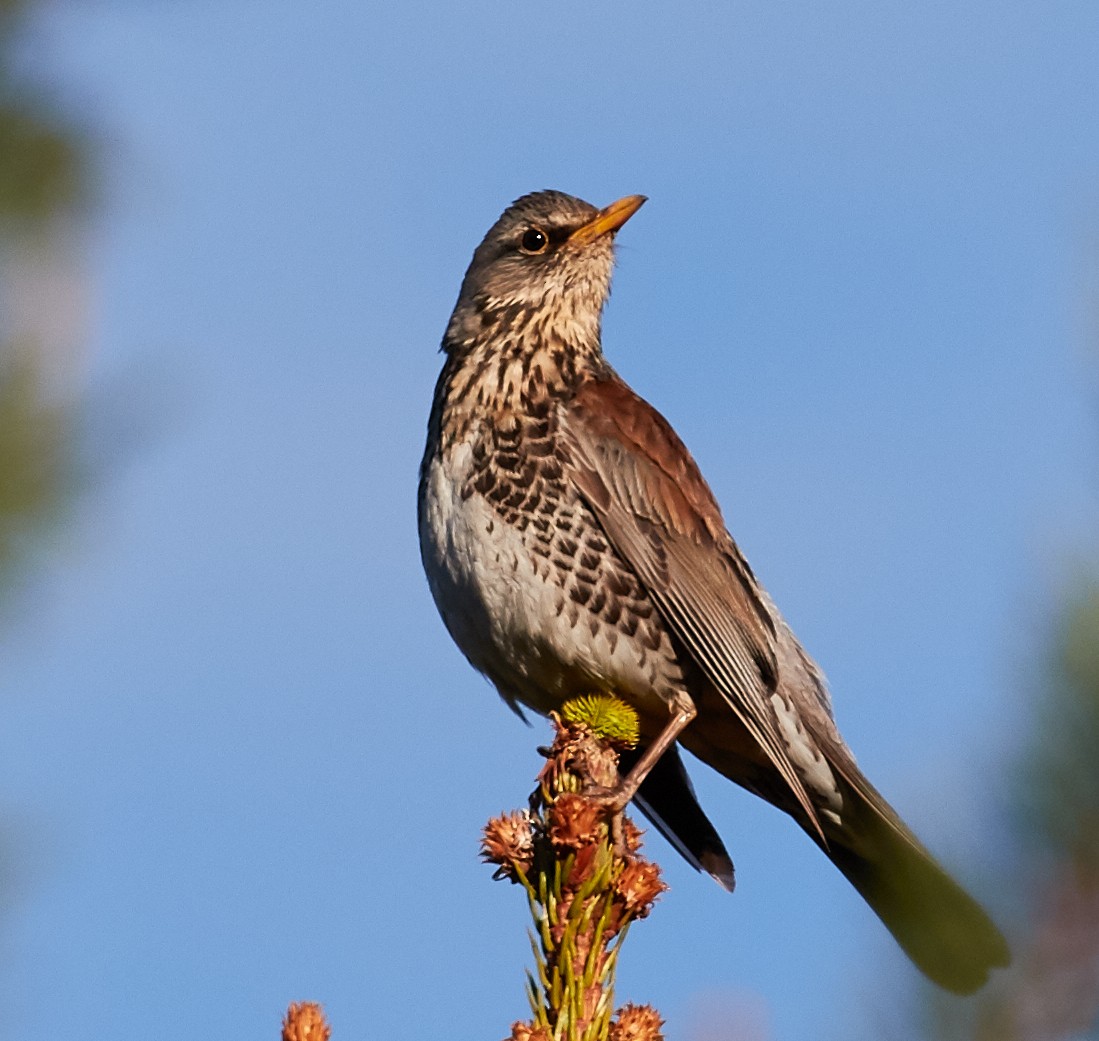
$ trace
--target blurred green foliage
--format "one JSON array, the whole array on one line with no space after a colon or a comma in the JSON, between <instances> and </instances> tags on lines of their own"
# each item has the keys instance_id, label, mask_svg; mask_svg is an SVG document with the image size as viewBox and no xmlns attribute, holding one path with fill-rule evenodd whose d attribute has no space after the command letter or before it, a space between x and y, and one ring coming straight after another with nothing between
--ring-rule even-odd
<instances>
[{"instance_id":1,"label":"blurred green foliage","mask_svg":"<svg viewBox=\"0 0 1099 1041\"><path fill-rule=\"evenodd\" d=\"M56 403L43 384L40 359L36 350L10 342L0 345L0 595L32 558L37 536L49 530L50 523L61 511L72 487L73 423L70 403Z\"/></svg>"},{"instance_id":2,"label":"blurred green foliage","mask_svg":"<svg viewBox=\"0 0 1099 1041\"><path fill-rule=\"evenodd\" d=\"M31 80L26 71L25 32L34 4L31 0L0 0L0 599L12 589L16 578L35 557L34 551L70 496L75 454L75 403L60 396L48 377L47 349L35 328L15 328L16 309L11 274L20 269L31 236L41 246L59 226L74 219L85 196L87 177L87 142L50 100L44 83Z\"/></svg>"},{"instance_id":3,"label":"blurred green foliage","mask_svg":"<svg viewBox=\"0 0 1099 1041\"><path fill-rule=\"evenodd\" d=\"M29 79L25 69L20 76L16 50L24 38L28 18L34 5L31 0L0 0L0 220L35 223L48 221L69 210L81 200L86 183L85 142L79 131L48 98L46 84ZM0 234L10 233L10 228L0 228Z\"/></svg>"},{"instance_id":4,"label":"blurred green foliage","mask_svg":"<svg viewBox=\"0 0 1099 1041\"><path fill-rule=\"evenodd\" d=\"M52 217L61 209L68 208L79 200L83 185L80 145L71 135L71 131L52 122L49 113L16 94L7 95L6 84L0 80L0 216L22 220L41 221ZM3 66L3 57L0 53L0 71Z\"/></svg>"},{"instance_id":5,"label":"blurred green foliage","mask_svg":"<svg viewBox=\"0 0 1099 1041\"><path fill-rule=\"evenodd\" d=\"M920 1032L939 1041L1099 1041L1099 578L1092 568L1082 567L1053 626L1047 664L1031 707L1018 757L1009 767L1004 795L1013 864L1003 880L997 903L1015 919L1012 932L1013 964L972 1001L962 1002L929 993Z\"/></svg>"},{"instance_id":6,"label":"blurred green foliage","mask_svg":"<svg viewBox=\"0 0 1099 1041\"><path fill-rule=\"evenodd\" d=\"M6 601L35 564L74 490L78 402L70 392L69 374L56 372L59 363L74 354L61 352L48 339L34 272L44 270L41 263L71 242L67 234L86 194L87 142L49 98L46 84L29 78L28 67L40 77L44 66L24 37L34 0L0 0L0 604ZM5 918L23 882L21 843L12 840L12 823L0 817L0 915ZM0 1025L0 1035L18 1036L6 1021ZM20 300L18 294L30 289L34 300ZM44 306L61 305L51 299Z\"/></svg>"},{"instance_id":7,"label":"blurred green foliage","mask_svg":"<svg viewBox=\"0 0 1099 1041\"><path fill-rule=\"evenodd\" d=\"M1019 795L1024 834L1042 856L1068 859L1099 873L1099 581L1085 582L1070 600L1051 665L1048 694L1039 705L1031 729L1032 744L1026 754Z\"/></svg>"}]
</instances>

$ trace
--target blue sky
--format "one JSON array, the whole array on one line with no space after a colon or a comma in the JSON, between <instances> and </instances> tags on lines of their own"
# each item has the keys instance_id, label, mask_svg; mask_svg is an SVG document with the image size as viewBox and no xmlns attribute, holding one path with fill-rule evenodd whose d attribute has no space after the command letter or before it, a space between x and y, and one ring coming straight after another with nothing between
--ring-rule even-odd
<instances>
[{"instance_id":1,"label":"blue sky","mask_svg":"<svg viewBox=\"0 0 1099 1041\"><path fill-rule=\"evenodd\" d=\"M18 833L25 881L6 936L6 1016L20 1039L272 1037L288 1000L324 1001L340 1040L502 1037L524 1011L525 919L521 894L491 880L475 856L481 823L528 793L546 728L524 729L450 645L421 576L415 532L415 480L442 331L471 252L504 205L525 191L554 186L601 204L637 191L651 199L624 232L604 343L617 370L669 417L697 456L743 549L831 680L840 722L863 767L935 849L996 907L994 816L1057 583L1094 529L1093 355L1099 200L1099 9L1091 2L608 4L345 4L55 3L37 31L66 98L101 141L104 201L86 244L95 310L87 374L103 466L4 645L0 793ZM762 1024L777 1041L873 1036L916 976L845 882L783 817L698 767L698 789L737 861L739 890L730 898L651 840L673 890L626 946L619 996L658 1005L673 1041L687 1041L713 1018Z\"/></svg>"}]
</instances>

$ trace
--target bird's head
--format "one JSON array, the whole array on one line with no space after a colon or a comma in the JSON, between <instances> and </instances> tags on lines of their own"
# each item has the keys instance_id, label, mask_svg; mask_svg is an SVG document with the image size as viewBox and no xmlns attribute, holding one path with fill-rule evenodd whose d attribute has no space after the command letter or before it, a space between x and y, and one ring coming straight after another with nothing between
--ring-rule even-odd
<instances>
[{"instance_id":1,"label":"bird's head","mask_svg":"<svg viewBox=\"0 0 1099 1041\"><path fill-rule=\"evenodd\" d=\"M468 348L489 334L500 338L512 332L545 336L573 346L598 346L601 313L610 290L616 232L646 200L644 196L629 195L600 210L580 199L557 191L542 191L519 198L501 215L477 248L468 269L443 343L446 350Z\"/></svg>"}]
</instances>

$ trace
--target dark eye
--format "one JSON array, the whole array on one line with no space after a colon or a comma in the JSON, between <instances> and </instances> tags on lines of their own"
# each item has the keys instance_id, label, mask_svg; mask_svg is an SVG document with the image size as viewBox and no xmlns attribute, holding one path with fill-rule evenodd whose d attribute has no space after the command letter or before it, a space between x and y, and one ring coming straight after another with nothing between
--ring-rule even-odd
<instances>
[{"instance_id":1,"label":"dark eye","mask_svg":"<svg viewBox=\"0 0 1099 1041\"><path fill-rule=\"evenodd\" d=\"M542 229L537 227L530 227L524 232L520 242L521 247L524 252L535 254L543 252L547 247L549 242L548 237Z\"/></svg>"}]
</instances>

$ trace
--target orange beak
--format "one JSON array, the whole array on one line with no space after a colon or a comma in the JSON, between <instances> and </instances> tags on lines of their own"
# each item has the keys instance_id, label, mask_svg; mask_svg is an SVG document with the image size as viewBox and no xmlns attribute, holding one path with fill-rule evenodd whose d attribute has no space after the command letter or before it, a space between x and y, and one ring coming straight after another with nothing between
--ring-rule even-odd
<instances>
[{"instance_id":1,"label":"orange beak","mask_svg":"<svg viewBox=\"0 0 1099 1041\"><path fill-rule=\"evenodd\" d=\"M575 230L568 238L569 243L586 244L604 235L614 233L647 201L647 197L642 195L629 195L612 203L600 211L592 220Z\"/></svg>"}]
</instances>

